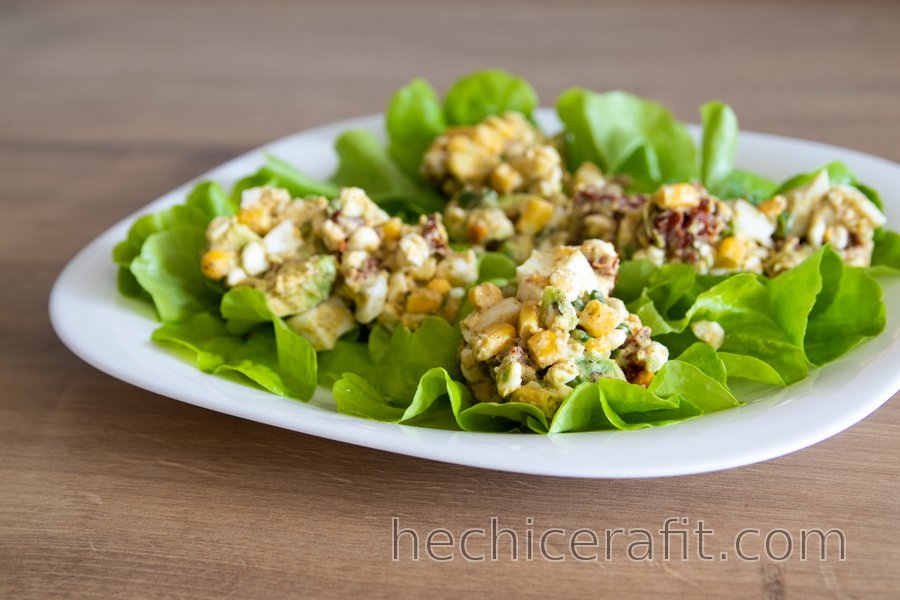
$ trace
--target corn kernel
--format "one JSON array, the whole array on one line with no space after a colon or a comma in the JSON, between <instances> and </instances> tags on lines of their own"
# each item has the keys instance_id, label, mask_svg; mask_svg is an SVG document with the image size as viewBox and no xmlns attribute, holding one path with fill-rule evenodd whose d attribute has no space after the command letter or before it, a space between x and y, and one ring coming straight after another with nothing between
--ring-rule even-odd
<instances>
[{"instance_id":1,"label":"corn kernel","mask_svg":"<svg viewBox=\"0 0 900 600\"><path fill-rule=\"evenodd\" d=\"M501 163L492 172L490 178L490 184L493 189L502 194L510 193L519 188L523 183L523 179L521 175L507 163Z\"/></svg>"},{"instance_id":2,"label":"corn kernel","mask_svg":"<svg viewBox=\"0 0 900 600\"><path fill-rule=\"evenodd\" d=\"M722 240L717 250L716 266L730 269L736 269L742 264L747 252L746 243L739 239L732 236Z\"/></svg>"},{"instance_id":3,"label":"corn kernel","mask_svg":"<svg viewBox=\"0 0 900 600\"><path fill-rule=\"evenodd\" d=\"M201 269L204 275L209 279L218 280L223 278L228 274L231 264L236 258L235 253L222 250L213 249L204 253L201 260Z\"/></svg>"},{"instance_id":4,"label":"corn kernel","mask_svg":"<svg viewBox=\"0 0 900 600\"><path fill-rule=\"evenodd\" d=\"M634 378L633 383L644 387L648 387L654 378L654 374L648 370L641 370Z\"/></svg>"},{"instance_id":5,"label":"corn kernel","mask_svg":"<svg viewBox=\"0 0 900 600\"><path fill-rule=\"evenodd\" d=\"M452 153L469 153L475 151L474 144L470 138L471 128L467 127L449 128L446 133L447 137L447 150Z\"/></svg>"},{"instance_id":6,"label":"corn kernel","mask_svg":"<svg viewBox=\"0 0 900 600\"><path fill-rule=\"evenodd\" d=\"M613 308L596 299L589 301L582 311L579 317L579 321L587 333L594 338L599 338L608 335L618 324L618 312Z\"/></svg>"},{"instance_id":7,"label":"corn kernel","mask_svg":"<svg viewBox=\"0 0 900 600\"><path fill-rule=\"evenodd\" d=\"M565 358L566 348L568 333L560 330L539 330L530 337L527 343L528 347L533 358L540 368L545 368Z\"/></svg>"},{"instance_id":8,"label":"corn kernel","mask_svg":"<svg viewBox=\"0 0 900 600\"><path fill-rule=\"evenodd\" d=\"M519 315L518 324L519 333L522 339L526 341L540 328L539 323L539 308L536 302L530 301L523 304Z\"/></svg>"},{"instance_id":9,"label":"corn kernel","mask_svg":"<svg viewBox=\"0 0 900 600\"><path fill-rule=\"evenodd\" d=\"M521 216L515 226L519 232L528 235L533 235L540 231L549 221L553 215L554 209L553 204L546 200L536 197L532 197L528 201L522 212Z\"/></svg>"},{"instance_id":10,"label":"corn kernel","mask_svg":"<svg viewBox=\"0 0 900 600\"><path fill-rule=\"evenodd\" d=\"M487 309L499 303L502 299L502 293L497 285L487 282L469 289L468 296L470 301L475 308L480 309Z\"/></svg>"},{"instance_id":11,"label":"corn kernel","mask_svg":"<svg viewBox=\"0 0 900 600\"><path fill-rule=\"evenodd\" d=\"M385 242L386 241L394 241L400 238L400 235L402 231L402 223L399 219L395 217L384 223L381 227Z\"/></svg>"},{"instance_id":12,"label":"corn kernel","mask_svg":"<svg viewBox=\"0 0 900 600\"><path fill-rule=\"evenodd\" d=\"M679 209L695 207L700 203L700 194L698 189L695 185L687 183L681 184L665 185L655 192L653 196L653 201L660 207L666 209Z\"/></svg>"},{"instance_id":13,"label":"corn kernel","mask_svg":"<svg viewBox=\"0 0 900 600\"><path fill-rule=\"evenodd\" d=\"M435 278L429 282L426 286L427 289L438 294L442 295L446 295L450 291L452 287L450 283L447 279L443 278Z\"/></svg>"},{"instance_id":14,"label":"corn kernel","mask_svg":"<svg viewBox=\"0 0 900 600\"><path fill-rule=\"evenodd\" d=\"M406 308L406 312L411 313L434 314L440 309L441 303L441 298L439 294L430 290L421 288L412 291L407 299Z\"/></svg>"},{"instance_id":15,"label":"corn kernel","mask_svg":"<svg viewBox=\"0 0 900 600\"><path fill-rule=\"evenodd\" d=\"M483 330L475 339L473 343L473 349L475 353L475 358L480 361L486 361L512 345L515 340L516 333L515 328L507 323L494 323Z\"/></svg>"},{"instance_id":16,"label":"corn kernel","mask_svg":"<svg viewBox=\"0 0 900 600\"><path fill-rule=\"evenodd\" d=\"M783 196L779 195L771 198L761 203L757 207L757 209L764 213L767 217L773 221L787 208L787 199Z\"/></svg>"},{"instance_id":17,"label":"corn kernel","mask_svg":"<svg viewBox=\"0 0 900 600\"><path fill-rule=\"evenodd\" d=\"M495 158L476 149L474 151L456 152L451 153L447 161L448 170L459 180L475 182L484 181L489 175L495 166L496 160Z\"/></svg>"},{"instance_id":18,"label":"corn kernel","mask_svg":"<svg viewBox=\"0 0 900 600\"><path fill-rule=\"evenodd\" d=\"M264 235L273 227L272 216L265 206L261 204L257 204L252 206L239 210L236 216L238 222L245 225L258 234Z\"/></svg>"},{"instance_id":19,"label":"corn kernel","mask_svg":"<svg viewBox=\"0 0 900 600\"><path fill-rule=\"evenodd\" d=\"M486 151L493 154L498 154L503 151L504 144L504 140L500 132L492 125L494 124L490 122L476 126L472 132L472 139L475 143Z\"/></svg>"},{"instance_id":20,"label":"corn kernel","mask_svg":"<svg viewBox=\"0 0 900 600\"><path fill-rule=\"evenodd\" d=\"M528 126L518 113L509 112L501 116L491 116L485 121L490 124L504 140L510 140L517 137L524 137L527 131Z\"/></svg>"}]
</instances>

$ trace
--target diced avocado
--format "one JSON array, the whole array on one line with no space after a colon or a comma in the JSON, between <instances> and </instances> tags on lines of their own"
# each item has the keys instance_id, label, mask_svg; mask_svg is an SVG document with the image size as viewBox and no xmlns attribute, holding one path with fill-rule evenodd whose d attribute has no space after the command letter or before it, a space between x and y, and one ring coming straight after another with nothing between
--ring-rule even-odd
<instances>
[{"instance_id":1,"label":"diced avocado","mask_svg":"<svg viewBox=\"0 0 900 600\"><path fill-rule=\"evenodd\" d=\"M223 245L230 248L239 249L243 248L248 243L261 240L260 236L248 227L240 223L233 223L227 233L227 239Z\"/></svg>"},{"instance_id":2,"label":"diced avocado","mask_svg":"<svg viewBox=\"0 0 900 600\"><path fill-rule=\"evenodd\" d=\"M287 324L310 342L317 351L332 349L339 338L353 329L356 325L352 312L341 298L334 296L312 308L287 320Z\"/></svg>"},{"instance_id":3,"label":"diced avocado","mask_svg":"<svg viewBox=\"0 0 900 600\"><path fill-rule=\"evenodd\" d=\"M570 332L571 337L576 340L580 342L586 342L590 338L589 334L585 331L581 329L575 329Z\"/></svg>"},{"instance_id":4,"label":"diced avocado","mask_svg":"<svg viewBox=\"0 0 900 600\"><path fill-rule=\"evenodd\" d=\"M579 375L570 385L575 385L585 382L595 382L602 378L607 378L625 380L625 376L618 364L614 361L610 359L601 359L589 356L586 356L575 362L579 369Z\"/></svg>"},{"instance_id":5,"label":"diced avocado","mask_svg":"<svg viewBox=\"0 0 900 600\"><path fill-rule=\"evenodd\" d=\"M331 255L316 255L304 260L293 261L285 263L266 277L266 292L270 305L279 317L302 313L314 307L329 297L337 275L337 259Z\"/></svg>"},{"instance_id":6,"label":"diced avocado","mask_svg":"<svg viewBox=\"0 0 900 600\"><path fill-rule=\"evenodd\" d=\"M535 196L532 194L506 194L497 198L497 205L510 217L514 217L521 213L522 208L527 201Z\"/></svg>"},{"instance_id":7,"label":"diced avocado","mask_svg":"<svg viewBox=\"0 0 900 600\"><path fill-rule=\"evenodd\" d=\"M522 263L527 260L533 250L533 238L523 235L516 235L504 242L501 248L501 252L511 258L517 263Z\"/></svg>"},{"instance_id":8,"label":"diced avocado","mask_svg":"<svg viewBox=\"0 0 900 600\"><path fill-rule=\"evenodd\" d=\"M479 190L467 185L456 197L457 204L464 209L468 209L483 206L496 205L497 195L494 190L487 188Z\"/></svg>"},{"instance_id":9,"label":"diced avocado","mask_svg":"<svg viewBox=\"0 0 900 600\"><path fill-rule=\"evenodd\" d=\"M578 320L577 314L573 305L566 297L566 294L559 288L549 286L544 289L541 305L541 313L543 325L548 328L559 329L565 331L569 331L573 329L577 326Z\"/></svg>"}]
</instances>

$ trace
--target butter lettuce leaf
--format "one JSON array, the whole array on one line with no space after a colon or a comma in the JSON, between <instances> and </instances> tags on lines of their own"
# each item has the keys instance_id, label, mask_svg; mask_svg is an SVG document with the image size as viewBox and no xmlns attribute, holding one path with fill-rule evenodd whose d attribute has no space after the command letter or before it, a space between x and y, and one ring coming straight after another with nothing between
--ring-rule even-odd
<instances>
[{"instance_id":1,"label":"butter lettuce leaf","mask_svg":"<svg viewBox=\"0 0 900 600\"><path fill-rule=\"evenodd\" d=\"M717 195L720 187L733 170L739 130L737 117L732 109L727 105L719 101L710 101L703 105L700 110L702 119L702 140L700 158L700 179L707 189Z\"/></svg>"},{"instance_id":2,"label":"butter lettuce leaf","mask_svg":"<svg viewBox=\"0 0 900 600\"><path fill-rule=\"evenodd\" d=\"M630 277L647 283L639 298L630 301L628 305L652 329L654 338L665 344L673 356L685 351L686 360L707 371L692 345L697 342L689 325L699 320L716 321L725 330L725 339L717 355L724 365L728 377L752 379L778 385L793 383L807 377L810 364L819 365L837 358L862 341L881 332L886 324L879 283L865 270L846 266L832 249L826 246L812 255L797 267L771 280L747 273L733 275L710 286L715 280L692 274L678 265L667 265L648 274L629 270Z\"/></svg>"},{"instance_id":3,"label":"butter lettuce leaf","mask_svg":"<svg viewBox=\"0 0 900 600\"><path fill-rule=\"evenodd\" d=\"M676 396L664 398L640 386L616 379L602 379L595 383L584 383L578 386L562 404L551 422L550 433L610 430L631 430L667 424L693 418L703 414L702 409Z\"/></svg>"},{"instance_id":4,"label":"butter lettuce leaf","mask_svg":"<svg viewBox=\"0 0 900 600\"><path fill-rule=\"evenodd\" d=\"M461 378L457 353L461 335L456 327L439 317L427 317L414 332L403 326L398 326L391 332L379 325L370 332L367 342L340 340L333 350L322 352L321 357L319 378L324 381L337 381L348 373L369 379L376 390L388 401L397 405L404 406L412 401L423 375L433 368L442 368L454 379Z\"/></svg>"},{"instance_id":5,"label":"butter lettuce leaf","mask_svg":"<svg viewBox=\"0 0 900 600\"><path fill-rule=\"evenodd\" d=\"M398 166L409 178L416 180L420 179L420 167L425 152L436 137L443 133L446 128L441 102L434 88L425 79L417 78L395 92L385 113L385 119L388 136L388 154Z\"/></svg>"},{"instance_id":6,"label":"butter lettuce leaf","mask_svg":"<svg viewBox=\"0 0 900 600\"><path fill-rule=\"evenodd\" d=\"M835 161L809 172L795 175L782 182L775 191L775 194L781 194L804 185L809 182L823 169L827 171L829 176L829 181L834 185L854 185L856 182L856 176L847 165L839 161Z\"/></svg>"},{"instance_id":7,"label":"butter lettuce leaf","mask_svg":"<svg viewBox=\"0 0 900 600\"><path fill-rule=\"evenodd\" d=\"M390 157L387 150L371 131L359 129L346 131L339 136L335 145L339 158L339 165L331 181L342 187L353 186L362 188L374 201L391 214L423 214L443 210L445 200L429 188L408 177Z\"/></svg>"},{"instance_id":8,"label":"butter lettuce leaf","mask_svg":"<svg viewBox=\"0 0 900 600\"><path fill-rule=\"evenodd\" d=\"M723 199L743 198L755 204L772 196L777 186L774 182L760 175L734 168L739 129L737 117L729 106L719 101L711 101L701 106L702 126L702 135L700 171L702 184L715 195Z\"/></svg>"},{"instance_id":9,"label":"butter lettuce leaf","mask_svg":"<svg viewBox=\"0 0 900 600\"><path fill-rule=\"evenodd\" d=\"M165 323L154 332L152 338L156 342L180 348L190 353L198 368L204 372L221 375L238 373L269 392L308 401L315 389L315 354L308 342L278 320L273 327L258 328L245 335L230 334L222 318L210 313L197 313L180 322Z\"/></svg>"},{"instance_id":10,"label":"butter lettuce leaf","mask_svg":"<svg viewBox=\"0 0 900 600\"><path fill-rule=\"evenodd\" d=\"M708 344L699 342L692 345L680 355L677 358L678 361L692 365L722 385L726 385L728 373L724 362L715 350Z\"/></svg>"},{"instance_id":11,"label":"butter lettuce leaf","mask_svg":"<svg viewBox=\"0 0 900 600\"><path fill-rule=\"evenodd\" d=\"M777 186L775 182L758 174L734 168L724 179L717 184L712 192L719 197L725 199L743 198L754 204L758 204L774 195Z\"/></svg>"},{"instance_id":12,"label":"butter lettuce leaf","mask_svg":"<svg viewBox=\"0 0 900 600\"><path fill-rule=\"evenodd\" d=\"M386 397L369 380L352 373L344 374L335 384L333 390L338 410L343 413L388 422L444 429L498 433L530 431L547 433L547 420L538 408L522 403L474 403L471 394L464 384L452 378L444 368L433 368L424 373L420 379L411 401L406 406L399 406Z\"/></svg>"},{"instance_id":13,"label":"butter lettuce leaf","mask_svg":"<svg viewBox=\"0 0 900 600\"><path fill-rule=\"evenodd\" d=\"M844 266L839 256L831 251L822 254L822 272L828 275L823 278L823 292L811 311L804 339L804 347L810 362L818 366L834 360L868 338L880 334L886 326L886 317L881 288L877 281L863 269Z\"/></svg>"},{"instance_id":14,"label":"butter lettuce leaf","mask_svg":"<svg viewBox=\"0 0 900 600\"><path fill-rule=\"evenodd\" d=\"M113 261L119 266L117 278L118 288L121 294L129 297L153 301L155 297L141 284L132 268L132 263L141 255L144 244L153 235L176 227L180 229L179 239L184 238L186 229L204 231L209 221L216 216L233 214L235 206L217 183L206 181L196 185L188 195L184 203L153 213L141 216L132 224L125 239L118 243L113 249ZM161 258L158 242L153 256L149 256L141 261L138 270L144 269L143 277L149 276L146 272L147 262ZM159 285L157 289L156 297L160 297ZM206 306L206 302L201 302L201 309ZM166 306L161 310L168 311L170 307Z\"/></svg>"},{"instance_id":15,"label":"butter lettuce leaf","mask_svg":"<svg viewBox=\"0 0 900 600\"><path fill-rule=\"evenodd\" d=\"M871 272L876 275L895 275L900 274L900 235L893 231L882 230L876 234L874 251L873 251Z\"/></svg>"},{"instance_id":16,"label":"butter lettuce leaf","mask_svg":"<svg viewBox=\"0 0 900 600\"><path fill-rule=\"evenodd\" d=\"M678 397L680 401L686 401L690 404L699 408L705 413L736 407L741 404L734 396L723 382L708 374L693 364L679 360L669 360L656 375L650 385L648 391L664 398ZM703 366L710 366L707 362Z\"/></svg>"},{"instance_id":17,"label":"butter lettuce leaf","mask_svg":"<svg viewBox=\"0 0 900 600\"><path fill-rule=\"evenodd\" d=\"M270 178L267 184L288 189L295 198L314 196L334 197L338 194L339 190L336 186L328 182L320 181L308 176L292 165L282 159L270 154L266 154L265 159L266 163L261 172Z\"/></svg>"},{"instance_id":18,"label":"butter lettuce leaf","mask_svg":"<svg viewBox=\"0 0 900 600\"><path fill-rule=\"evenodd\" d=\"M185 319L195 313L216 310L222 293L201 273L200 258L206 243L205 231L201 228L180 224L150 235L142 245L141 252L132 262L130 269L138 284L151 296L161 321L177 321Z\"/></svg>"},{"instance_id":19,"label":"butter lettuce leaf","mask_svg":"<svg viewBox=\"0 0 900 600\"><path fill-rule=\"evenodd\" d=\"M572 88L561 95L557 102L557 111L565 127L567 165L573 170L584 162L592 162L608 174L625 174L632 178L636 189L652 191L664 183L696 180L699 176L696 148L685 127L661 104L622 91L614 91L600 94L579 88Z\"/></svg>"},{"instance_id":20,"label":"butter lettuce leaf","mask_svg":"<svg viewBox=\"0 0 900 600\"><path fill-rule=\"evenodd\" d=\"M447 124L453 126L475 124L492 115L499 115L510 111L519 112L529 119L538 105L538 95L527 81L508 72L496 69L474 72L456 81L447 92L444 99L444 113Z\"/></svg>"}]
</instances>

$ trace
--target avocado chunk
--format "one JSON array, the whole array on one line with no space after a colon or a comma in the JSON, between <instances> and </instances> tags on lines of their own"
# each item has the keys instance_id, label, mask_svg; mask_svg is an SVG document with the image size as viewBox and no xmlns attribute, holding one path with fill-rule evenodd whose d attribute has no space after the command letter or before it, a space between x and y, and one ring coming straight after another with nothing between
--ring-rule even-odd
<instances>
[{"instance_id":1,"label":"avocado chunk","mask_svg":"<svg viewBox=\"0 0 900 600\"><path fill-rule=\"evenodd\" d=\"M266 293L271 309L280 317L302 313L325 301L330 295L337 276L337 259L330 255L316 255L306 259L289 261L270 271L261 282L261 289Z\"/></svg>"},{"instance_id":2,"label":"avocado chunk","mask_svg":"<svg viewBox=\"0 0 900 600\"><path fill-rule=\"evenodd\" d=\"M336 296L332 297L312 308L287 320L287 324L311 343L316 351L328 350L334 348L335 344L340 337L354 329L357 325L352 312L343 300Z\"/></svg>"},{"instance_id":3,"label":"avocado chunk","mask_svg":"<svg viewBox=\"0 0 900 600\"><path fill-rule=\"evenodd\" d=\"M622 370L616 362L610 359L602 359L589 356L585 356L576 361L579 371L579 376L569 385L577 385L583 382L595 382L602 378L607 378L624 380L626 379Z\"/></svg>"}]
</instances>

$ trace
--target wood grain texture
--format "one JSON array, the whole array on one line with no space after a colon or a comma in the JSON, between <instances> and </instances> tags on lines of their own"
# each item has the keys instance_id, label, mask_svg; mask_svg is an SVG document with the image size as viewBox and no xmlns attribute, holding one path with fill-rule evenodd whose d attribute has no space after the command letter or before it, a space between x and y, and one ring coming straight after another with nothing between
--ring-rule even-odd
<instances>
[{"instance_id":1,"label":"wood grain texture","mask_svg":"<svg viewBox=\"0 0 900 600\"><path fill-rule=\"evenodd\" d=\"M734 105L744 127L843 145L899 161L900 7L897 3L631 2L626 4L345 2L20 2L0 1L0 270L0 597L148 598L475 595L492 588L524 596L653 595L680 597L895 598L900 590L900 451L900 405L896 399L852 429L802 452L767 463L708 475L645 481L590 481L532 477L457 467L358 448L235 419L144 392L93 370L69 353L51 332L45 308L51 284L67 259L101 231L162 193L240 152L297 129L381 109L393 89L415 75L426 75L441 88L468 70L489 65L509 68L531 78L546 103L567 85L627 89L663 100L681 118L695 121L698 104L715 96ZM492 516L523 534L529 517L538 531L548 528L659 528L668 516L683 516L717 530L712 548L722 551L741 528L842 528L847 538L847 560L728 561L629 561L619 548L611 561L468 561L391 560L391 520L419 530L487 527Z\"/></svg>"}]
</instances>

